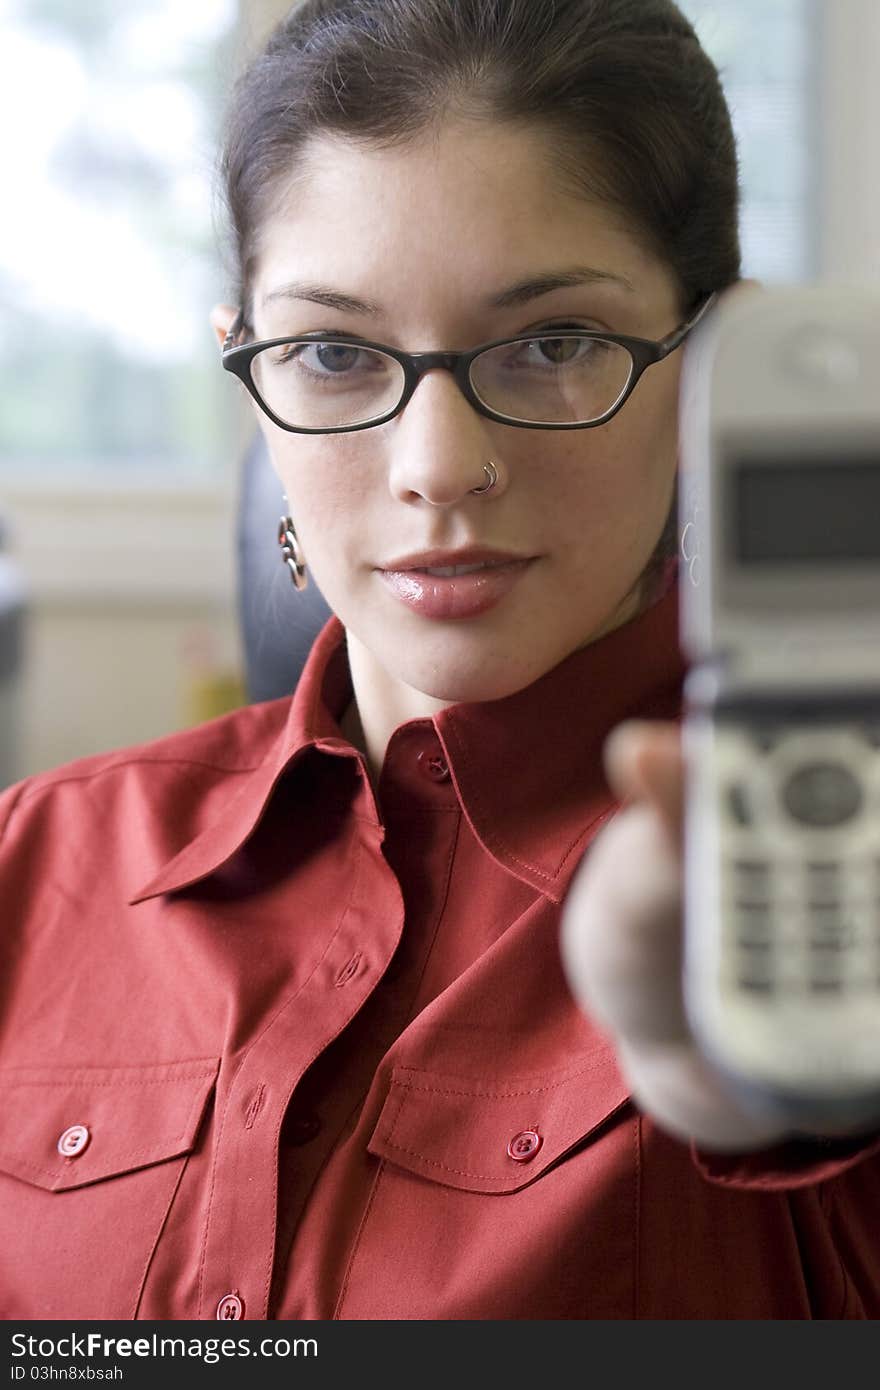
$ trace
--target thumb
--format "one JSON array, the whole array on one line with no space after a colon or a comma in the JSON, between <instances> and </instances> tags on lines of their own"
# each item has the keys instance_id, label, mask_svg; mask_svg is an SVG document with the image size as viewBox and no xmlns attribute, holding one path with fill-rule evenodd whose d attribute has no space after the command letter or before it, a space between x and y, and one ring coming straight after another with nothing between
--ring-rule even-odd
<instances>
[{"instance_id":1,"label":"thumb","mask_svg":"<svg viewBox=\"0 0 880 1390\"><path fill-rule=\"evenodd\" d=\"M604 743L603 754L606 773L612 789L619 798L652 803L658 810L676 849L681 850L683 838L684 804L684 771L680 726L672 721L627 720L614 728Z\"/></svg>"}]
</instances>

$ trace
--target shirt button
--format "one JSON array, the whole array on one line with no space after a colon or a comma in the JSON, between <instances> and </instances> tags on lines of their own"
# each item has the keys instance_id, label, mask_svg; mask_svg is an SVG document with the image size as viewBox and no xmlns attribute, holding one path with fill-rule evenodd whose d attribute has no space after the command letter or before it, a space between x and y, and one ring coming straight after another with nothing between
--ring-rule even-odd
<instances>
[{"instance_id":1,"label":"shirt button","mask_svg":"<svg viewBox=\"0 0 880 1390\"><path fill-rule=\"evenodd\" d=\"M440 783L449 780L450 776L449 767L442 755L424 750L418 753L417 763L424 776L429 780Z\"/></svg>"},{"instance_id":2,"label":"shirt button","mask_svg":"<svg viewBox=\"0 0 880 1390\"><path fill-rule=\"evenodd\" d=\"M61 1135L57 1143L57 1151L64 1157L75 1157L82 1153L90 1141L90 1130L84 1125L74 1125L67 1128Z\"/></svg>"},{"instance_id":3,"label":"shirt button","mask_svg":"<svg viewBox=\"0 0 880 1390\"><path fill-rule=\"evenodd\" d=\"M527 1129L516 1134L509 1142L507 1150L510 1159L521 1162L528 1161L534 1157L542 1145L542 1137L533 1129Z\"/></svg>"},{"instance_id":4,"label":"shirt button","mask_svg":"<svg viewBox=\"0 0 880 1390\"><path fill-rule=\"evenodd\" d=\"M290 1145L297 1146L305 1144L312 1140L320 1132L321 1122L315 1114L305 1114L289 1118L284 1128L284 1138Z\"/></svg>"},{"instance_id":5,"label":"shirt button","mask_svg":"<svg viewBox=\"0 0 880 1390\"><path fill-rule=\"evenodd\" d=\"M240 1297L233 1293L227 1293L217 1304L216 1320L240 1320L243 1316L243 1303Z\"/></svg>"}]
</instances>

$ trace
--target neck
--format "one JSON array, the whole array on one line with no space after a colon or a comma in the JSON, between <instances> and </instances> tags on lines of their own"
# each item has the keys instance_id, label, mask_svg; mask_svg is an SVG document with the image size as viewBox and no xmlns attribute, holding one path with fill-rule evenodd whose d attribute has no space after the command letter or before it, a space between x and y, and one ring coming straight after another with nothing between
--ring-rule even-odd
<instances>
[{"instance_id":1,"label":"neck","mask_svg":"<svg viewBox=\"0 0 880 1390\"><path fill-rule=\"evenodd\" d=\"M347 628L346 642L354 696L339 725L344 736L365 755L374 790L377 788L388 744L395 730L401 725L411 720L431 718L455 702L432 697L390 675L373 654ZM581 646L587 646L636 617L657 597L657 593L643 594L644 585L636 585L625 596L613 613Z\"/></svg>"},{"instance_id":2,"label":"neck","mask_svg":"<svg viewBox=\"0 0 880 1390\"><path fill-rule=\"evenodd\" d=\"M341 729L346 738L365 755L374 790L377 788L388 744L395 730L407 721L429 718L449 706L451 702L434 698L390 676L373 654L347 629L346 640L354 697L341 722Z\"/></svg>"}]
</instances>

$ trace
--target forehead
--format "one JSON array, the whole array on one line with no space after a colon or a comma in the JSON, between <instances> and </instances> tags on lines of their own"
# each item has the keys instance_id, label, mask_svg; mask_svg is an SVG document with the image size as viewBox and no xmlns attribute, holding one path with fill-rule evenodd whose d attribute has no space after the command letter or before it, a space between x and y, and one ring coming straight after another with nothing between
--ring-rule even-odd
<instances>
[{"instance_id":1,"label":"forehead","mask_svg":"<svg viewBox=\"0 0 880 1390\"><path fill-rule=\"evenodd\" d=\"M404 145L388 148L329 134L312 137L291 176L275 190L270 212L261 227L254 280L255 304L288 278L319 277L371 300L425 299L436 294L473 294L475 287L561 264L586 264L629 281L645 291L666 274L615 209L567 190L553 160L549 138L535 129L471 122L448 122Z\"/></svg>"}]
</instances>

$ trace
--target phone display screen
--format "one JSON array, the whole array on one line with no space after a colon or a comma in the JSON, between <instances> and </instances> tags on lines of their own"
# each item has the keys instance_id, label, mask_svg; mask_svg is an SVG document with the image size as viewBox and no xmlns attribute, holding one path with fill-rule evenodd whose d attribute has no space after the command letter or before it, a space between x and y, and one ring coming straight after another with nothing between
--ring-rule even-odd
<instances>
[{"instance_id":1,"label":"phone display screen","mask_svg":"<svg viewBox=\"0 0 880 1390\"><path fill-rule=\"evenodd\" d=\"M735 559L742 563L814 563L857 564L880 562L880 450L876 458L854 461L815 460L798 465L750 459L736 464L731 471L733 517L732 538L736 548Z\"/></svg>"}]
</instances>

